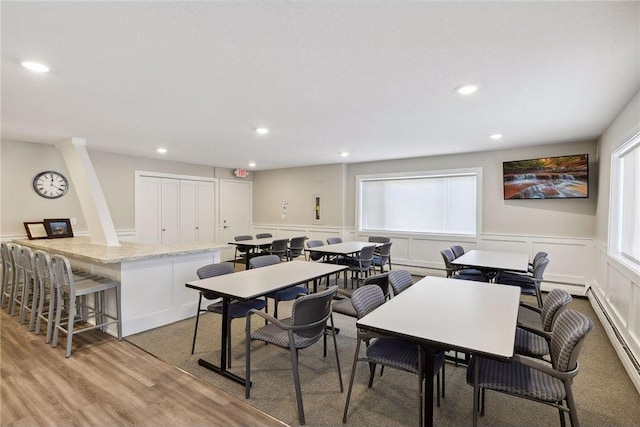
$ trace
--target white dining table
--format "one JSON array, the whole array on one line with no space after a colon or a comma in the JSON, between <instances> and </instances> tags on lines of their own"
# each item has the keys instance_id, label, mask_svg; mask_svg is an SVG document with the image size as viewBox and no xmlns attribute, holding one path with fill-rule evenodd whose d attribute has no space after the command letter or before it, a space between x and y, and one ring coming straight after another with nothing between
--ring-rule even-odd
<instances>
[{"instance_id":1,"label":"white dining table","mask_svg":"<svg viewBox=\"0 0 640 427\"><path fill-rule=\"evenodd\" d=\"M232 300L248 300L264 296L273 292L297 285L313 281L314 285L314 292L316 292L318 279L341 271L347 267L343 265L329 264L304 261L288 261L260 268L251 269L214 277L187 282L185 286L199 291L214 292L222 298L223 304L221 335L221 358L219 367L203 359L198 360L199 365L239 383L245 385L245 379L229 371L227 357L228 331L225 326L229 320L228 306Z\"/></svg>"},{"instance_id":2,"label":"white dining table","mask_svg":"<svg viewBox=\"0 0 640 427\"><path fill-rule=\"evenodd\" d=\"M520 296L519 288L494 284L442 278L429 276L422 279L401 293L357 321L357 327L390 336L398 337L418 343L424 351L424 369L426 381L422 406L424 426L433 426L433 357L435 349L452 350L503 360L508 360L513 357L515 334Z\"/></svg>"},{"instance_id":3,"label":"white dining table","mask_svg":"<svg viewBox=\"0 0 640 427\"><path fill-rule=\"evenodd\" d=\"M524 253L510 252L479 250L470 250L451 262L454 266L478 268L482 270L505 271L525 273L528 271L529 259L529 255Z\"/></svg>"}]
</instances>

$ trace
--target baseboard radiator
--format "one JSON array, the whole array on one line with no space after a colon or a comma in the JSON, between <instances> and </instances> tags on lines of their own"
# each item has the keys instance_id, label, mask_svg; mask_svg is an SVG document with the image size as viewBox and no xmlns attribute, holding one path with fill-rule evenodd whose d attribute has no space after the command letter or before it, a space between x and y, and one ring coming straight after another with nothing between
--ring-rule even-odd
<instances>
[{"instance_id":1,"label":"baseboard radiator","mask_svg":"<svg viewBox=\"0 0 640 427\"><path fill-rule=\"evenodd\" d=\"M600 320L605 319L607 324L605 328L611 331L617 342L618 348L622 349L626 355L630 364L636 372L629 372L630 377L635 374L635 378L631 378L640 394L640 364L638 360L632 352L628 345L609 315L605 309L596 292L590 287L586 291L590 296L590 300L595 302L599 308ZM622 363L629 368L629 364ZM612 339L611 335L609 334L610 339Z\"/></svg>"}]
</instances>

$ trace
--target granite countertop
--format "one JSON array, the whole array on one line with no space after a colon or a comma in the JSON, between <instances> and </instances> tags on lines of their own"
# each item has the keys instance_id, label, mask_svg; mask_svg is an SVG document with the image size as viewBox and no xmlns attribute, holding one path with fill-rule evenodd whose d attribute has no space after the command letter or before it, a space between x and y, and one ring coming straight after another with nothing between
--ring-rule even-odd
<instances>
[{"instance_id":1,"label":"granite countertop","mask_svg":"<svg viewBox=\"0 0 640 427\"><path fill-rule=\"evenodd\" d=\"M230 247L228 244L210 243L181 243L166 245L157 245L128 242L120 242L122 246L110 247L91 243L90 237L73 237L71 238L24 240L16 240L15 242L22 245L68 256L81 260L106 264L149 259L207 252L211 252Z\"/></svg>"}]
</instances>

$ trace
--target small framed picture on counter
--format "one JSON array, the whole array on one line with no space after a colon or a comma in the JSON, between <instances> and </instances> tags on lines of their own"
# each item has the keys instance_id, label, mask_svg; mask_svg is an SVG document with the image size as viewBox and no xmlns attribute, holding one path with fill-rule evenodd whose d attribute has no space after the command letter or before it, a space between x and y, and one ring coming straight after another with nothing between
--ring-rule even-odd
<instances>
[{"instance_id":1,"label":"small framed picture on counter","mask_svg":"<svg viewBox=\"0 0 640 427\"><path fill-rule=\"evenodd\" d=\"M73 233L70 221L67 217L67 219L44 219L44 226L46 230L47 235L49 239L56 238L60 238L73 237Z\"/></svg>"},{"instance_id":2,"label":"small framed picture on counter","mask_svg":"<svg viewBox=\"0 0 640 427\"><path fill-rule=\"evenodd\" d=\"M23 222L29 240L40 239L47 239L48 235L43 222Z\"/></svg>"}]
</instances>

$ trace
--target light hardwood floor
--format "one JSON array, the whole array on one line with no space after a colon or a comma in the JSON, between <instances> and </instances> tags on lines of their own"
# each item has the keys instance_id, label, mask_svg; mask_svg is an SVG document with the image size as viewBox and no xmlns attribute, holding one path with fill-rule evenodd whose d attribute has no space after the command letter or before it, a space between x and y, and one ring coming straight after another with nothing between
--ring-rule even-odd
<instances>
[{"instance_id":1,"label":"light hardwood floor","mask_svg":"<svg viewBox=\"0 0 640 427\"><path fill-rule=\"evenodd\" d=\"M3 308L0 315L0 426L117 426L285 426L281 422L201 380L152 356L126 341L118 342L115 338L99 332L88 332L74 337L73 353L70 358L65 358L63 342L55 349L45 343L45 337L28 332L26 326L17 324L17 316L10 317Z\"/></svg>"}]
</instances>

